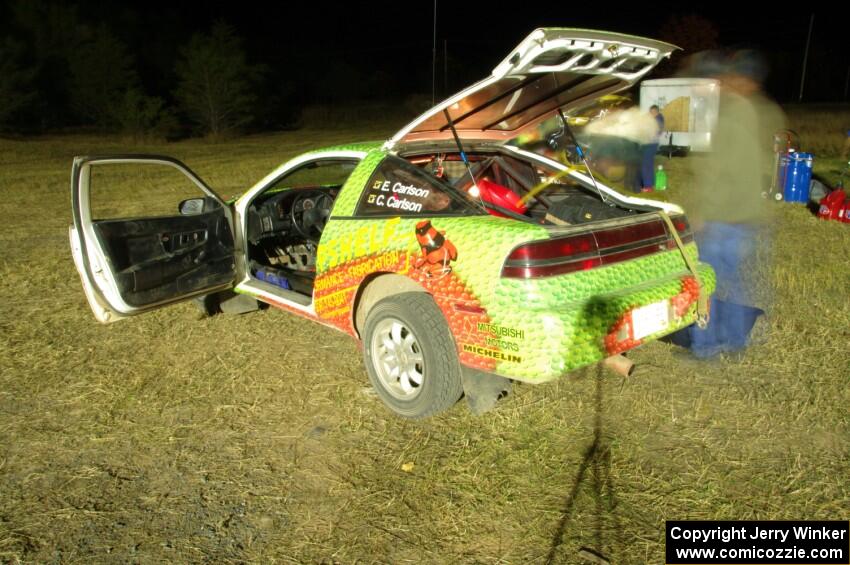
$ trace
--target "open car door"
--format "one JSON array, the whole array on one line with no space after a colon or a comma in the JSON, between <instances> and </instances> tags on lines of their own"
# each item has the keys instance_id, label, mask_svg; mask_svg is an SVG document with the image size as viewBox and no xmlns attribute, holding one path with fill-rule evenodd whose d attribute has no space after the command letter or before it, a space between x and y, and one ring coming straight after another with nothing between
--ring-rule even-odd
<instances>
[{"instance_id":1,"label":"open car door","mask_svg":"<svg viewBox=\"0 0 850 565\"><path fill-rule=\"evenodd\" d=\"M117 155L97 157L76 157L73 163L71 184L73 225L70 229L70 241L75 264L80 274L87 298L96 318L104 324L200 295L232 287L236 276L234 256L233 219L231 208L185 165L169 157L149 155ZM171 193L172 202L166 202L153 190L157 177L151 176L150 186L126 185L119 181L93 184L94 169L162 168L184 183L198 197L181 201ZM100 190L112 195L121 205L129 203L134 217L102 218L92 205L92 192Z\"/></svg>"}]
</instances>

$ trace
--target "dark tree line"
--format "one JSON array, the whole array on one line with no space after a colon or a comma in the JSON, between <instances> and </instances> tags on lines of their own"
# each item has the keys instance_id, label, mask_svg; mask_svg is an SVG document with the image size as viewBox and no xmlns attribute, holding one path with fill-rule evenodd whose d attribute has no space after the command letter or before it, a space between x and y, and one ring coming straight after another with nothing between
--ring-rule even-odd
<instances>
[{"instance_id":1,"label":"dark tree line","mask_svg":"<svg viewBox=\"0 0 850 565\"><path fill-rule=\"evenodd\" d=\"M61 130L119 132L135 137L176 137L189 134L220 136L237 131L275 130L302 124L342 123L347 119L389 118L402 123L430 106L432 94L439 100L487 75L510 48L537 24L529 19L507 23L488 10L475 14L478 30L498 21L499 34L471 33L465 17L443 15L434 53L430 17L411 18L406 8L391 2L364 11L358 4L340 5L330 12L320 3L312 7L312 16L294 17L286 6L240 5L213 1L202 11L188 3L148 0L143 4L109 2L105 0L73 0L76 5L53 0L9 0L0 3L0 131L26 134ZM581 27L609 28L666 39L685 48L660 65L647 79L673 75L689 53L751 38L752 27L745 21L724 21L722 29L705 16L671 14L666 18L632 22L584 21ZM784 24L781 18L758 33L770 46L766 52L774 66L766 87L780 100L797 99L806 26ZM807 100L846 100L850 71L844 55L834 52L827 22L819 19L812 45L806 85ZM384 12L398 25L376 25ZM421 6L419 16L430 14L430 4ZM215 20L223 15L238 27Z\"/></svg>"},{"instance_id":2,"label":"dark tree line","mask_svg":"<svg viewBox=\"0 0 850 565\"><path fill-rule=\"evenodd\" d=\"M189 129L199 135L223 136L256 123L258 102L268 102L269 94L260 97L255 92L275 92L263 83L267 73L264 68L249 61L240 39L225 22L216 22L208 31L195 33L178 49L173 63L174 89L159 97L148 92L140 79L136 60L127 45L104 23L91 23L82 18L74 6L35 0L20 0L10 7L12 25L0 41L0 130L28 133L72 127L85 127L104 132L121 132L135 137L172 135Z\"/></svg>"}]
</instances>

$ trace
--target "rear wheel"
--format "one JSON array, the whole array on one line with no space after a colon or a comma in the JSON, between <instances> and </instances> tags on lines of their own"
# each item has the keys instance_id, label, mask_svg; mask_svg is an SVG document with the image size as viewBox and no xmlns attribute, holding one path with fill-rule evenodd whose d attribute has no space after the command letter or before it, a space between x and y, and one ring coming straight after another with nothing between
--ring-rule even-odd
<instances>
[{"instance_id":1,"label":"rear wheel","mask_svg":"<svg viewBox=\"0 0 850 565\"><path fill-rule=\"evenodd\" d=\"M450 408L462 395L461 369L454 341L444 317L430 296L420 291L395 295L381 300L368 313L363 334L365 362L371 383L384 403L397 414L411 418L422 418Z\"/></svg>"}]
</instances>

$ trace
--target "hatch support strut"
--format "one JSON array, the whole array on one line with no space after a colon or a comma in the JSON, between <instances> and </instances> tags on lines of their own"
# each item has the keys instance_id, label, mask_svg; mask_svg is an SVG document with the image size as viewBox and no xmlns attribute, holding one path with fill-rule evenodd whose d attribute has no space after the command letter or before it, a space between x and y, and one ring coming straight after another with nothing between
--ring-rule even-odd
<instances>
[{"instance_id":1,"label":"hatch support strut","mask_svg":"<svg viewBox=\"0 0 850 565\"><path fill-rule=\"evenodd\" d=\"M470 190L470 194L476 198L480 198L480 193L474 178L468 158L464 150L460 139L458 135L452 119L447 108L443 111L449 127L450 128L459 151L460 156L466 167L471 181L474 184Z\"/></svg>"},{"instance_id":2,"label":"hatch support strut","mask_svg":"<svg viewBox=\"0 0 850 565\"><path fill-rule=\"evenodd\" d=\"M599 195L604 204L608 204L603 191L599 187L584 153L573 132L569 125L566 117L560 107L558 107L558 114L563 124L564 130L569 136L575 147L578 155L581 159L595 189Z\"/></svg>"}]
</instances>

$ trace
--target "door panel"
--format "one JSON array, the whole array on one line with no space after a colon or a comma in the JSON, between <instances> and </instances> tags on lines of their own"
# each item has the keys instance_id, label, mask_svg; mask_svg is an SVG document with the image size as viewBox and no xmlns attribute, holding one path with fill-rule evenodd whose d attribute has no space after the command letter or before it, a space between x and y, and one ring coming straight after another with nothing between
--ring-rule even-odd
<instances>
[{"instance_id":1,"label":"door panel","mask_svg":"<svg viewBox=\"0 0 850 565\"><path fill-rule=\"evenodd\" d=\"M186 166L170 157L131 155L127 156L79 157L75 159L72 174L72 203L75 228L71 230L72 248L89 302L98 320L105 322L136 314L199 295L231 287L236 280L232 210ZM205 200L202 213L181 216L178 212L179 201L171 204L175 215L101 220L92 218L90 199L93 190L91 168L108 164L130 167L147 166L172 167L181 172ZM122 190L116 191L121 197L138 198L143 210L146 196L144 189L134 185L126 196ZM161 207L158 200L149 202Z\"/></svg>"},{"instance_id":2,"label":"door panel","mask_svg":"<svg viewBox=\"0 0 850 565\"><path fill-rule=\"evenodd\" d=\"M142 219L126 221L102 221L94 224L94 231L105 253L110 260L118 290L128 304L138 307L159 302L200 289L219 286L233 280L233 238L222 207L221 209L198 216Z\"/></svg>"}]
</instances>

